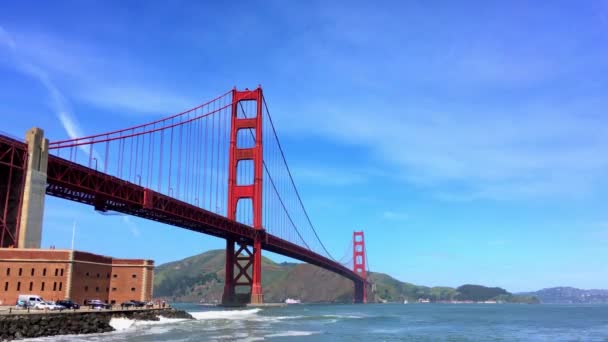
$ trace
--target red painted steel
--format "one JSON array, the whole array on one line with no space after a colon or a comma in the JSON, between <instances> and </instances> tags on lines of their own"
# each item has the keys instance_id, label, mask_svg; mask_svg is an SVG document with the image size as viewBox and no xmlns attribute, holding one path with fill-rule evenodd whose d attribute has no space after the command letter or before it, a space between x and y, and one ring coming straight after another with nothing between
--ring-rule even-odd
<instances>
[{"instance_id":1,"label":"red painted steel","mask_svg":"<svg viewBox=\"0 0 608 342\"><path fill-rule=\"evenodd\" d=\"M228 219L236 220L237 209L239 201L245 199L251 199L253 206L253 227L255 231L253 239L253 250L249 251L243 244L234 256L227 253L226 258L226 284L223 297L223 304L229 304L235 301L236 286L250 286L250 303L263 303L263 293L261 285L261 242L265 236L265 232L262 226L262 201L263 153L262 124L263 120L262 105L262 90L259 86L256 90L237 91L235 88L232 92L232 102L230 144L228 171ZM237 174L239 163L248 160L254 161L254 177L253 184L237 185ZM243 129L252 129L255 133L255 146L251 148L240 148L237 144L238 132ZM239 104L244 101L256 101L256 118L238 118ZM240 270L233 280L234 265ZM248 252L247 257L240 257L241 252ZM239 281L243 276L247 281ZM228 240L228 244L234 243ZM251 271L251 276L247 273Z\"/></svg>"},{"instance_id":2,"label":"red painted steel","mask_svg":"<svg viewBox=\"0 0 608 342\"><path fill-rule=\"evenodd\" d=\"M353 234L353 271L357 274L363 279L366 280L366 259L365 250L364 231L358 231L360 232L355 231ZM355 282L355 301L365 303L367 302L367 291L365 282L364 280L363 284Z\"/></svg>"},{"instance_id":3,"label":"red painted steel","mask_svg":"<svg viewBox=\"0 0 608 342\"><path fill-rule=\"evenodd\" d=\"M27 165L27 147L24 143L8 138L0 136L0 247L16 247L18 244L19 230L23 192L24 191L25 173Z\"/></svg>"},{"instance_id":4,"label":"red painted steel","mask_svg":"<svg viewBox=\"0 0 608 342\"><path fill-rule=\"evenodd\" d=\"M47 194L93 206L98 210L109 210L123 213L168 224L221 238L253 244L255 230L248 226L214 213L124 180L103 173L49 154L49 163L47 171ZM351 270L335 261L295 244L267 233L266 238L262 240L262 249L277 253L327 269L354 281L365 281ZM144 206L144 196L151 196L153 205Z\"/></svg>"}]
</instances>

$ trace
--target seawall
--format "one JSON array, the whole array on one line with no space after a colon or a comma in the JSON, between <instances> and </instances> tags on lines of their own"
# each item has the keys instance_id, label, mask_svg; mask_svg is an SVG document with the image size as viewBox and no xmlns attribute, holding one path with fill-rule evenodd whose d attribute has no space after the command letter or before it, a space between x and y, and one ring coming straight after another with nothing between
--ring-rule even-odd
<instances>
[{"instance_id":1,"label":"seawall","mask_svg":"<svg viewBox=\"0 0 608 342\"><path fill-rule=\"evenodd\" d=\"M194 319L191 315L186 312L169 308L162 308L163 309L121 310L116 310L108 311L104 310L96 311L71 311L40 313L35 312L27 313L16 313L0 315L0 341L9 341L17 339L59 335L100 333L114 331L109 323L112 318L126 318L136 320L155 321L159 320L159 316L170 318L181 318Z\"/></svg>"}]
</instances>

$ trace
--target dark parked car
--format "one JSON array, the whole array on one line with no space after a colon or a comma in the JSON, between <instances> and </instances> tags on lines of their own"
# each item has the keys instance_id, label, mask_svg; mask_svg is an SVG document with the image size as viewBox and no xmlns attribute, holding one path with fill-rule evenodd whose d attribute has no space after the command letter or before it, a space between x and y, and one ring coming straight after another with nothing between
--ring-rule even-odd
<instances>
[{"instance_id":1,"label":"dark parked car","mask_svg":"<svg viewBox=\"0 0 608 342\"><path fill-rule=\"evenodd\" d=\"M55 303L58 305L64 306L67 309L79 309L80 307L81 306L76 303L75 303L71 300L67 299L69 300L60 300Z\"/></svg>"},{"instance_id":2,"label":"dark parked car","mask_svg":"<svg viewBox=\"0 0 608 342\"><path fill-rule=\"evenodd\" d=\"M127 301L122 303L121 302L121 307L123 308L136 307L136 303L132 301Z\"/></svg>"},{"instance_id":3,"label":"dark parked car","mask_svg":"<svg viewBox=\"0 0 608 342\"><path fill-rule=\"evenodd\" d=\"M143 301L131 300L130 303L131 301L134 305L136 307L141 308L139 307L144 307L146 304L147 303Z\"/></svg>"},{"instance_id":4,"label":"dark parked car","mask_svg":"<svg viewBox=\"0 0 608 342\"><path fill-rule=\"evenodd\" d=\"M85 301L85 305L88 306L93 309L110 309L111 307L111 305L104 302L98 299L92 299L94 300L89 300Z\"/></svg>"}]
</instances>

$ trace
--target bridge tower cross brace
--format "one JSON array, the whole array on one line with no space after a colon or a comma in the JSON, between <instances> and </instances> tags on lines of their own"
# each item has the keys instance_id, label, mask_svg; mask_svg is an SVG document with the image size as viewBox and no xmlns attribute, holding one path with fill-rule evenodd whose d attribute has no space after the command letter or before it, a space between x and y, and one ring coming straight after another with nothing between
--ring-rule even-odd
<instances>
[{"instance_id":1,"label":"bridge tower cross brace","mask_svg":"<svg viewBox=\"0 0 608 342\"><path fill-rule=\"evenodd\" d=\"M238 202L242 199L251 199L253 208L253 227L255 231L252 251L248 247L247 242L237 241L233 238L227 237L225 273L225 284L222 303L226 305L242 304L243 299L236 294L236 287L243 286L250 286L250 297L245 300L255 304L263 303L263 293L261 285L261 246L262 240L265 236L265 232L262 226L262 187L263 171L262 126L263 119L262 104L262 90L260 86L254 90L237 91L235 88L232 92L231 135L230 140L227 215L229 219L236 220ZM240 161L253 160L254 174L253 184L237 184L237 169ZM237 146L238 131L243 129L251 129L255 136L255 146L247 148L241 148ZM256 101L256 116L249 118L238 118L240 103L244 101ZM239 243L239 249L235 252L235 242ZM235 266L238 271L235 277Z\"/></svg>"},{"instance_id":2,"label":"bridge tower cross brace","mask_svg":"<svg viewBox=\"0 0 608 342\"><path fill-rule=\"evenodd\" d=\"M366 261L365 248L364 231L358 231L360 232L355 231L353 234L353 271L364 279L364 281L355 281L355 303L367 303Z\"/></svg>"}]
</instances>

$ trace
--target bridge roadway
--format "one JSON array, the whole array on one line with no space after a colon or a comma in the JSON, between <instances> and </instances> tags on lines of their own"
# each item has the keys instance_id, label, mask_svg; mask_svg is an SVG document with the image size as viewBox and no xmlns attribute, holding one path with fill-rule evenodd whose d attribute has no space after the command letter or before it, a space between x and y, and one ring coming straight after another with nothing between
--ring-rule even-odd
<instances>
[{"instance_id":1,"label":"bridge roadway","mask_svg":"<svg viewBox=\"0 0 608 342\"><path fill-rule=\"evenodd\" d=\"M160 222L222 238L230 238L252 245L256 230L249 226L141 186L95 170L50 154L48 160L46 194L94 206L96 210L105 211L109 210ZM263 232L262 249L273 252L315 265L341 275L359 284L363 284L367 282L352 270L326 257L273 235ZM11 138L0 135L0 143L9 144L27 151L26 144Z\"/></svg>"}]
</instances>

